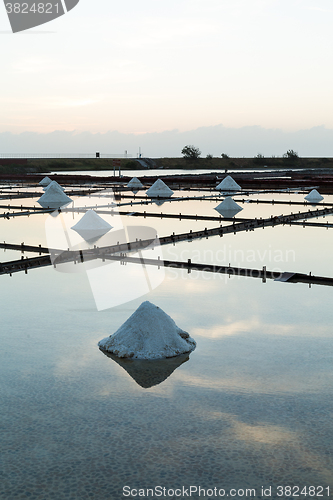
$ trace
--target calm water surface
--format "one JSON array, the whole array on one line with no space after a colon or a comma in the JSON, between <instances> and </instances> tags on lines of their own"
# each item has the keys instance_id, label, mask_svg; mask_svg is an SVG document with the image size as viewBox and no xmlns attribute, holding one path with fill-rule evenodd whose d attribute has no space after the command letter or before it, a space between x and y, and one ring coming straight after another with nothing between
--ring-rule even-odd
<instances>
[{"instance_id":1,"label":"calm water surface","mask_svg":"<svg viewBox=\"0 0 333 500\"><path fill-rule=\"evenodd\" d=\"M126 176L133 176L137 177L146 176L159 176L170 175L203 174L207 174L213 172L219 177L225 174L225 169L219 169L211 171L207 169L197 169L193 171L186 169L145 169L125 170L121 170L121 175ZM117 168L115 172L112 168L112 170L107 170L75 171L63 171L51 172L50 176L55 173L63 175L89 175L101 177L110 176L119 176L119 168ZM261 169L245 169L244 170L240 169L234 170L228 168L228 174L244 172L270 172L274 170L270 169Z\"/></svg>"},{"instance_id":2,"label":"calm water surface","mask_svg":"<svg viewBox=\"0 0 333 500\"><path fill-rule=\"evenodd\" d=\"M214 488L226 497L244 498L248 488L248 498L290 498L287 486L304 489L299 498L333 498L332 462L333 410L332 288L233 277L165 268L160 285L118 306L98 311L86 272L59 272L49 267L0 277L1 295L1 467L0 498L4 500L32 499L37 500L121 500L131 488L147 496L146 488L165 487L166 498L186 498L190 487L193 496L207 499ZM332 230L320 227L278 226L269 228L165 246L161 249L164 259L199 262L305 273L333 277ZM170 362L139 367L130 363L119 364L98 349L98 341L116 331L145 299L160 307L197 341L197 347L190 355ZM40 214L0 221L3 240L14 243L47 244L45 225L49 216ZM159 236L217 226L217 222L146 218L106 214L102 216L116 228L133 225L153 227ZM135 207L136 211L216 215L217 200L195 201L185 200ZM241 203L240 217L265 217L309 210L300 206ZM121 289L119 270L135 277L137 268L113 263L116 280L110 282L110 289ZM64 227L74 225L83 214L62 213ZM1 261L20 259L19 252L1 250ZM280 195L275 199L302 201L303 195ZM333 223L333 216L311 221ZM255 199L271 199L272 195L253 195ZM74 206L90 203L74 200ZM333 197L325 196L325 201L333 203Z\"/></svg>"}]
</instances>

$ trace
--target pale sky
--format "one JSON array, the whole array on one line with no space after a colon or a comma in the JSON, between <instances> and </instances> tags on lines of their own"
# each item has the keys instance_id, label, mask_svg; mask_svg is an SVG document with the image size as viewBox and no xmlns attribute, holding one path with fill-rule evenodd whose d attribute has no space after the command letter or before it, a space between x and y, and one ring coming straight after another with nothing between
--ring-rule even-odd
<instances>
[{"instance_id":1,"label":"pale sky","mask_svg":"<svg viewBox=\"0 0 333 500\"><path fill-rule=\"evenodd\" d=\"M96 1L80 0L79 4L64 16L26 32L12 34L5 8L0 6L1 77L0 84L0 132L20 133L26 131L49 133L55 130L98 133L117 131L126 134L141 134L176 130L183 132L216 125L232 128L255 126L292 132L321 126L333 130L333 67L332 63L333 43L332 31L333 13L332 0L149 0Z\"/></svg>"}]
</instances>

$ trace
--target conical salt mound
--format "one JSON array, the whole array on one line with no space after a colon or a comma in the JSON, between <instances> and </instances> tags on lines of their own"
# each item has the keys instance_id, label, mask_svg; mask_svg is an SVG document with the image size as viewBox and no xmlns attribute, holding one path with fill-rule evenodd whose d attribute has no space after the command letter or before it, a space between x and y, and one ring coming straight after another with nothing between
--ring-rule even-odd
<instances>
[{"instance_id":1,"label":"conical salt mound","mask_svg":"<svg viewBox=\"0 0 333 500\"><path fill-rule=\"evenodd\" d=\"M114 361L124 369L138 385L144 388L148 388L160 384L165 380L182 364L189 360L189 353L182 354L171 358L159 359L138 359L120 358L109 352L104 351L101 349L103 353Z\"/></svg>"},{"instance_id":2,"label":"conical salt mound","mask_svg":"<svg viewBox=\"0 0 333 500\"><path fill-rule=\"evenodd\" d=\"M71 202L72 201L65 193L60 190L56 186L52 186L39 198L38 203L44 208L52 208L56 209Z\"/></svg>"},{"instance_id":3,"label":"conical salt mound","mask_svg":"<svg viewBox=\"0 0 333 500\"><path fill-rule=\"evenodd\" d=\"M120 358L147 359L162 359L171 357L191 351L195 349L196 343L187 333L182 330L175 324L174 320L161 309L148 301L144 301L139 307L121 327L112 335L100 341L98 344L101 349L112 353Z\"/></svg>"},{"instance_id":4,"label":"conical salt mound","mask_svg":"<svg viewBox=\"0 0 333 500\"><path fill-rule=\"evenodd\" d=\"M128 187L132 189L139 189L143 187L143 185L139 179L135 177L133 177L130 181L127 186Z\"/></svg>"},{"instance_id":5,"label":"conical salt mound","mask_svg":"<svg viewBox=\"0 0 333 500\"><path fill-rule=\"evenodd\" d=\"M319 202L325 198L315 189L313 189L304 199L311 203L315 203Z\"/></svg>"},{"instance_id":6,"label":"conical salt mound","mask_svg":"<svg viewBox=\"0 0 333 500\"><path fill-rule=\"evenodd\" d=\"M93 210L88 210L82 218L71 228L79 234L86 241L98 239L112 229L112 226L108 223Z\"/></svg>"},{"instance_id":7,"label":"conical salt mound","mask_svg":"<svg viewBox=\"0 0 333 500\"><path fill-rule=\"evenodd\" d=\"M43 178L39 183L39 185L44 187L45 186L49 185L52 182L50 178L46 176L46 177Z\"/></svg>"},{"instance_id":8,"label":"conical salt mound","mask_svg":"<svg viewBox=\"0 0 333 500\"><path fill-rule=\"evenodd\" d=\"M232 177L228 175L228 176L223 179L216 187L217 190L230 191L237 191L241 190L241 187L236 183Z\"/></svg>"},{"instance_id":9,"label":"conical salt mound","mask_svg":"<svg viewBox=\"0 0 333 500\"><path fill-rule=\"evenodd\" d=\"M159 179L155 181L155 182L147 191L146 193L148 197L156 198L161 197L165 198L170 197L172 196L173 192L161 179Z\"/></svg>"},{"instance_id":10,"label":"conical salt mound","mask_svg":"<svg viewBox=\"0 0 333 500\"><path fill-rule=\"evenodd\" d=\"M214 209L217 211L224 217L230 218L234 217L237 213L241 211L243 208L236 203L231 197L227 197Z\"/></svg>"},{"instance_id":11,"label":"conical salt mound","mask_svg":"<svg viewBox=\"0 0 333 500\"><path fill-rule=\"evenodd\" d=\"M43 188L45 193L51 186L57 187L56 188L61 191L62 191L66 190L64 188L55 181L51 181L48 185Z\"/></svg>"}]
</instances>

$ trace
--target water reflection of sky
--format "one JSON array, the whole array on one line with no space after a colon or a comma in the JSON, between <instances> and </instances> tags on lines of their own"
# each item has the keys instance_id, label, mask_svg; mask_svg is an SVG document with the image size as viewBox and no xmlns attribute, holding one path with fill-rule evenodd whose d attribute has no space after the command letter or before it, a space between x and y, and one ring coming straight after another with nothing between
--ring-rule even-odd
<instances>
[{"instance_id":1,"label":"water reflection of sky","mask_svg":"<svg viewBox=\"0 0 333 500\"><path fill-rule=\"evenodd\" d=\"M88 499L105 500L122 498L122 487L127 484L134 488L160 485L173 488L198 484L203 487L256 488L259 499L261 486L294 485L333 486L332 481L332 329L332 287L311 286L214 275L168 269L163 284L144 296L117 307L97 312L86 274L57 273L50 267L0 278L2 308L0 369L1 391L1 425L5 430L2 436L3 478L0 484L0 497L9 500L25 498ZM272 268L333 276L331 257L332 231L320 228L277 227L163 247L164 258L190 258L204 262L224 264L221 250L243 250L245 258L230 264ZM197 341L197 349L162 383L146 389L139 386L124 369L98 349L97 342L117 329L145 299L157 304ZM44 214L7 221L2 219L3 239L17 243L44 244ZM155 224L159 235L206 227L214 227L215 223L147 219L143 222ZM284 206L247 205L241 213L242 218L259 210L260 216L284 213ZM275 263L272 251L295 250L295 259ZM195 202L198 213L213 214L213 202ZM183 206L170 203L162 208L172 213L182 211ZM18 253L1 251L1 260L20 258ZM247 262L248 252L255 250L255 261Z\"/></svg>"}]
</instances>

